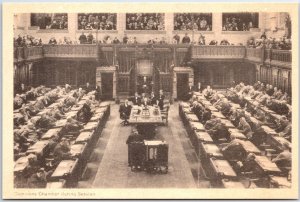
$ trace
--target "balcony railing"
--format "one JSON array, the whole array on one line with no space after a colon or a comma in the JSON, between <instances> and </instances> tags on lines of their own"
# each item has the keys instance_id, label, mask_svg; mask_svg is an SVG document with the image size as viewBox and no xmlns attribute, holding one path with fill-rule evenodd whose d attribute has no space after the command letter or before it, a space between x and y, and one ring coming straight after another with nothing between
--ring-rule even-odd
<instances>
[{"instance_id":1,"label":"balcony railing","mask_svg":"<svg viewBox=\"0 0 300 202\"><path fill-rule=\"evenodd\" d=\"M193 46L192 49L192 53L191 58L194 59L242 59L245 57L245 53L246 51L244 46Z\"/></svg>"},{"instance_id":2,"label":"balcony railing","mask_svg":"<svg viewBox=\"0 0 300 202\"><path fill-rule=\"evenodd\" d=\"M96 59L98 57L97 52L97 45L91 44L86 44L84 45L44 45L44 55L45 57L54 58L94 58Z\"/></svg>"},{"instance_id":3,"label":"balcony railing","mask_svg":"<svg viewBox=\"0 0 300 202\"><path fill-rule=\"evenodd\" d=\"M262 64L264 55L264 50L261 48L246 48L246 59L250 60L251 61L257 62L261 62Z\"/></svg>"},{"instance_id":4,"label":"balcony railing","mask_svg":"<svg viewBox=\"0 0 300 202\"><path fill-rule=\"evenodd\" d=\"M85 44L83 45L47 45L31 47L18 47L14 49L14 62L20 62L26 60L36 60L44 58L48 58L93 59L99 59L100 62L103 58L110 64L114 64L114 62L118 56L122 51L129 52L136 54L144 51L159 54L165 54L172 55L174 63L179 66L183 61L193 59L191 60L220 59L246 59L253 62L262 63L273 63L276 65L290 67L292 60L292 56L291 51L259 48L247 48L243 46L203 46L193 45L191 46L183 44L153 44L155 45L147 44L98 44L100 45L92 44Z\"/></svg>"}]
</instances>

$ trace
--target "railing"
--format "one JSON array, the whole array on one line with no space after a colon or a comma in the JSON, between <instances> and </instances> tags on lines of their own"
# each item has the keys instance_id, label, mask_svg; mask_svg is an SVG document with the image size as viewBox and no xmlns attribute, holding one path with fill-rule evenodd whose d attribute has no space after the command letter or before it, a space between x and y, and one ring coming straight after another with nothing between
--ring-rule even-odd
<instances>
[{"instance_id":1,"label":"railing","mask_svg":"<svg viewBox=\"0 0 300 202\"><path fill-rule=\"evenodd\" d=\"M146 55L150 53L160 54L167 54L173 61L175 65L179 65L184 62L197 59L247 59L247 60L259 63L273 63L277 65L290 66L292 61L292 56L291 51L285 50L279 50L260 48L247 48L243 46L203 46L193 45L191 46L184 44L112 44L86 44L82 45L48 45L29 47L18 47L14 49L14 62L20 62L26 60L35 60L45 58L62 58L97 59L105 61L108 65L113 65L122 51L131 52L133 57L137 57L138 53Z\"/></svg>"},{"instance_id":2,"label":"railing","mask_svg":"<svg viewBox=\"0 0 300 202\"><path fill-rule=\"evenodd\" d=\"M259 62L263 62L263 58L264 50L261 48L246 48L246 59L251 60L249 61Z\"/></svg>"},{"instance_id":3,"label":"railing","mask_svg":"<svg viewBox=\"0 0 300 202\"><path fill-rule=\"evenodd\" d=\"M192 53L191 58L194 59L242 59L246 56L245 55L246 50L244 46L193 46L192 49Z\"/></svg>"},{"instance_id":4,"label":"railing","mask_svg":"<svg viewBox=\"0 0 300 202\"><path fill-rule=\"evenodd\" d=\"M292 61L292 56L291 51L285 50L272 50L271 56L271 60L274 60L282 62L291 63Z\"/></svg>"},{"instance_id":5,"label":"railing","mask_svg":"<svg viewBox=\"0 0 300 202\"><path fill-rule=\"evenodd\" d=\"M45 57L62 58L94 58L96 59L98 57L97 52L97 45L91 44L85 44L83 45L44 45L44 55Z\"/></svg>"}]
</instances>

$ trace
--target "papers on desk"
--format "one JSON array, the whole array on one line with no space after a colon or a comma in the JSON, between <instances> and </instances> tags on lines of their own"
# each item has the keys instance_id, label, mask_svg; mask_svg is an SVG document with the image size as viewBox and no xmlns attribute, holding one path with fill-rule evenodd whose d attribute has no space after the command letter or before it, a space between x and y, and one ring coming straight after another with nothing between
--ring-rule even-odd
<instances>
[{"instance_id":1,"label":"papers on desk","mask_svg":"<svg viewBox=\"0 0 300 202\"><path fill-rule=\"evenodd\" d=\"M186 102L181 102L180 105L182 108L189 108L190 106L190 104Z\"/></svg>"},{"instance_id":2,"label":"papers on desk","mask_svg":"<svg viewBox=\"0 0 300 202\"><path fill-rule=\"evenodd\" d=\"M240 141L243 147L247 153L251 153L258 154L262 153L260 151L252 142L248 141Z\"/></svg>"},{"instance_id":3,"label":"papers on desk","mask_svg":"<svg viewBox=\"0 0 300 202\"><path fill-rule=\"evenodd\" d=\"M272 136L273 139L279 144L281 145L279 146L283 146L284 143L288 144L288 145L291 150L291 145L292 147L291 143L292 142L290 142L283 137L277 136Z\"/></svg>"},{"instance_id":4,"label":"papers on desk","mask_svg":"<svg viewBox=\"0 0 300 202\"><path fill-rule=\"evenodd\" d=\"M166 141L154 140L150 141L146 140L144 140L144 144L147 146L154 146L161 145L165 145L168 143Z\"/></svg>"},{"instance_id":5,"label":"papers on desk","mask_svg":"<svg viewBox=\"0 0 300 202\"><path fill-rule=\"evenodd\" d=\"M273 129L272 129L269 127L265 125L261 126L262 130L263 129L265 133L269 135L273 135L277 136L279 134Z\"/></svg>"},{"instance_id":6,"label":"papers on desk","mask_svg":"<svg viewBox=\"0 0 300 202\"><path fill-rule=\"evenodd\" d=\"M229 120L225 119L221 119L221 123L223 123L226 127L227 129L231 128L235 128L235 127Z\"/></svg>"},{"instance_id":7,"label":"papers on desk","mask_svg":"<svg viewBox=\"0 0 300 202\"><path fill-rule=\"evenodd\" d=\"M194 114L186 114L186 116L189 121L198 122L199 121L198 117Z\"/></svg>"},{"instance_id":8,"label":"papers on desk","mask_svg":"<svg viewBox=\"0 0 300 202\"><path fill-rule=\"evenodd\" d=\"M288 182L287 177L275 176L270 176L271 180L271 182L276 184L280 187L283 188L291 188L291 181L289 181Z\"/></svg>"},{"instance_id":9,"label":"papers on desk","mask_svg":"<svg viewBox=\"0 0 300 202\"><path fill-rule=\"evenodd\" d=\"M70 150L71 156L78 156L82 154L86 146L86 142L85 144L75 144L71 145Z\"/></svg>"},{"instance_id":10,"label":"papers on desk","mask_svg":"<svg viewBox=\"0 0 300 202\"><path fill-rule=\"evenodd\" d=\"M206 155L214 157L223 157L223 155L217 145L213 144L211 144L201 143L201 144Z\"/></svg>"},{"instance_id":11,"label":"papers on desk","mask_svg":"<svg viewBox=\"0 0 300 202\"><path fill-rule=\"evenodd\" d=\"M78 143L88 142L91 138L93 134L93 132L85 131L86 132L81 132L79 136L78 136L75 141L76 145Z\"/></svg>"},{"instance_id":12,"label":"papers on desk","mask_svg":"<svg viewBox=\"0 0 300 202\"><path fill-rule=\"evenodd\" d=\"M17 172L24 171L24 170L29 164L28 157L26 156L22 157L20 157L15 163L14 168L14 172Z\"/></svg>"},{"instance_id":13,"label":"papers on desk","mask_svg":"<svg viewBox=\"0 0 300 202\"><path fill-rule=\"evenodd\" d=\"M64 180L62 180L58 182L48 182L46 186L47 189L58 189L66 187L65 186L66 181Z\"/></svg>"},{"instance_id":14,"label":"papers on desk","mask_svg":"<svg viewBox=\"0 0 300 202\"><path fill-rule=\"evenodd\" d=\"M272 162L265 156L256 156L255 158L255 162L266 172L272 172L272 173L276 172L280 173L281 171L277 166L276 164Z\"/></svg>"},{"instance_id":15,"label":"papers on desk","mask_svg":"<svg viewBox=\"0 0 300 202\"><path fill-rule=\"evenodd\" d=\"M43 151L45 147L49 144L49 141L47 140L42 140L35 143L35 144L30 147L29 148L26 153L28 154L33 153L37 155L43 155Z\"/></svg>"},{"instance_id":16,"label":"papers on desk","mask_svg":"<svg viewBox=\"0 0 300 202\"><path fill-rule=\"evenodd\" d=\"M199 141L200 140L201 142L212 143L213 143L213 141L211 137L207 132L197 131L195 133Z\"/></svg>"},{"instance_id":17,"label":"papers on desk","mask_svg":"<svg viewBox=\"0 0 300 202\"><path fill-rule=\"evenodd\" d=\"M233 188L238 189L245 188L243 184L241 182L228 180L226 179L222 179L222 183L225 189L226 188Z\"/></svg>"},{"instance_id":18,"label":"papers on desk","mask_svg":"<svg viewBox=\"0 0 300 202\"><path fill-rule=\"evenodd\" d=\"M97 128L98 127L98 123L96 122L89 122L84 126L83 130L85 131L86 130L91 131Z\"/></svg>"},{"instance_id":19,"label":"papers on desk","mask_svg":"<svg viewBox=\"0 0 300 202\"><path fill-rule=\"evenodd\" d=\"M73 170L78 162L78 159L74 160L65 160L61 161L53 173L51 177L62 177L66 175L71 174Z\"/></svg>"},{"instance_id":20,"label":"papers on desk","mask_svg":"<svg viewBox=\"0 0 300 202\"><path fill-rule=\"evenodd\" d=\"M103 101L105 102L101 102L99 106L101 108L102 107L106 107L110 106L110 101Z\"/></svg>"},{"instance_id":21,"label":"papers on desk","mask_svg":"<svg viewBox=\"0 0 300 202\"><path fill-rule=\"evenodd\" d=\"M190 124L192 128L193 129L197 131L205 131L205 129L203 125L203 124L198 121L197 122L191 121Z\"/></svg>"},{"instance_id":22,"label":"papers on desk","mask_svg":"<svg viewBox=\"0 0 300 202\"><path fill-rule=\"evenodd\" d=\"M228 161L226 160L212 159L211 157L210 161L213 166L214 170L216 171L218 175L224 175L224 177L235 177L237 176L235 172L232 168Z\"/></svg>"},{"instance_id":23,"label":"papers on desk","mask_svg":"<svg viewBox=\"0 0 300 202\"><path fill-rule=\"evenodd\" d=\"M66 125L67 121L67 119L62 119L57 121L56 121L55 125L56 129L58 127L64 127Z\"/></svg>"},{"instance_id":24,"label":"papers on desk","mask_svg":"<svg viewBox=\"0 0 300 202\"><path fill-rule=\"evenodd\" d=\"M246 140L247 139L245 135L240 132L241 131L235 128L231 128L229 129L228 130L231 136L233 136L238 139Z\"/></svg>"},{"instance_id":25,"label":"papers on desk","mask_svg":"<svg viewBox=\"0 0 300 202\"><path fill-rule=\"evenodd\" d=\"M41 139L43 140L47 140L53 138L53 137L57 137L58 136L60 131L61 131L61 128L52 128L54 129L49 129L42 137Z\"/></svg>"},{"instance_id":26,"label":"papers on desk","mask_svg":"<svg viewBox=\"0 0 300 202\"><path fill-rule=\"evenodd\" d=\"M225 119L227 118L220 112L212 112L212 116L213 114L216 118Z\"/></svg>"}]
</instances>

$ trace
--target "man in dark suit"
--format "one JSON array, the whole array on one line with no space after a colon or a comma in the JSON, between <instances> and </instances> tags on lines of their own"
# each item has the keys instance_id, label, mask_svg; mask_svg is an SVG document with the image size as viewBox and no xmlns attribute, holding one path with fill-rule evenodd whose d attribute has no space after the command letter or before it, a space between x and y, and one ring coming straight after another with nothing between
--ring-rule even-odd
<instances>
[{"instance_id":1,"label":"man in dark suit","mask_svg":"<svg viewBox=\"0 0 300 202\"><path fill-rule=\"evenodd\" d=\"M89 83L90 82L87 82L85 88L83 89L87 92L85 93L88 93L93 90L93 89Z\"/></svg>"},{"instance_id":2,"label":"man in dark suit","mask_svg":"<svg viewBox=\"0 0 300 202\"><path fill-rule=\"evenodd\" d=\"M190 83L188 88L186 100L190 100L192 98L194 91L194 85L193 87Z\"/></svg>"},{"instance_id":3,"label":"man in dark suit","mask_svg":"<svg viewBox=\"0 0 300 202\"><path fill-rule=\"evenodd\" d=\"M86 44L87 43L87 39L86 35L83 34L85 33L82 33L79 38L80 44Z\"/></svg>"},{"instance_id":4,"label":"man in dark suit","mask_svg":"<svg viewBox=\"0 0 300 202\"><path fill-rule=\"evenodd\" d=\"M128 125L129 124L128 120L130 116L132 106L131 108L131 105L128 104L128 100L125 100L125 103L120 105L119 114L120 112L120 118L124 120L123 123L124 125Z\"/></svg>"},{"instance_id":5,"label":"man in dark suit","mask_svg":"<svg viewBox=\"0 0 300 202\"><path fill-rule=\"evenodd\" d=\"M157 104L160 108L160 110L163 110L164 102L165 95L164 97L163 92L163 90L160 90L159 93L159 95L156 102L157 102Z\"/></svg>"},{"instance_id":6,"label":"man in dark suit","mask_svg":"<svg viewBox=\"0 0 300 202\"><path fill-rule=\"evenodd\" d=\"M138 94L137 92L136 92L134 97L132 99L133 105L140 105L141 103L141 99Z\"/></svg>"},{"instance_id":7,"label":"man in dark suit","mask_svg":"<svg viewBox=\"0 0 300 202\"><path fill-rule=\"evenodd\" d=\"M190 38L187 33L186 33L182 40L182 43L185 44L189 44L191 40L190 39Z\"/></svg>"},{"instance_id":8,"label":"man in dark suit","mask_svg":"<svg viewBox=\"0 0 300 202\"><path fill-rule=\"evenodd\" d=\"M202 88L201 90L201 82L198 82L196 87L194 89L195 92L201 92Z\"/></svg>"},{"instance_id":9,"label":"man in dark suit","mask_svg":"<svg viewBox=\"0 0 300 202\"><path fill-rule=\"evenodd\" d=\"M151 91L150 100L151 105L156 105L156 101L157 99L153 91L152 93Z\"/></svg>"}]
</instances>

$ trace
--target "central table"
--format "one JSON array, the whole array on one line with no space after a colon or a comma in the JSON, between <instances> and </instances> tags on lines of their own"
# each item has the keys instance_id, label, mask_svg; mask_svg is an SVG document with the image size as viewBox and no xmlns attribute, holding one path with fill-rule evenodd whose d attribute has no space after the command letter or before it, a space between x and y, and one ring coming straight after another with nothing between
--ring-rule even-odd
<instances>
[{"instance_id":1,"label":"central table","mask_svg":"<svg viewBox=\"0 0 300 202\"><path fill-rule=\"evenodd\" d=\"M159 124L163 123L162 116L161 118L161 113L159 108L155 106L151 106L143 107L134 105L132 108L129 119L128 120L130 124Z\"/></svg>"}]
</instances>

